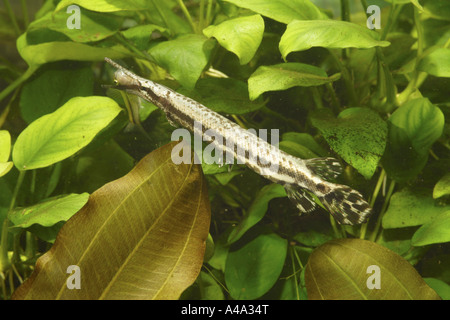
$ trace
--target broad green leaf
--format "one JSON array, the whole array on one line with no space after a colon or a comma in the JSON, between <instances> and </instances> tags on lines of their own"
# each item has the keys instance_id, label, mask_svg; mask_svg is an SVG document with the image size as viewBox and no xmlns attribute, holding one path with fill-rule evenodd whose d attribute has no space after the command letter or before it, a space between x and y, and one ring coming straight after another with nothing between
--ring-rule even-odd
<instances>
[{"instance_id":1,"label":"broad green leaf","mask_svg":"<svg viewBox=\"0 0 450 320\"><path fill-rule=\"evenodd\" d=\"M222 290L222 288L215 278L213 277L209 274L203 271L201 271L198 279L199 283L200 297L204 300L224 300L224 294Z\"/></svg>"},{"instance_id":2,"label":"broad green leaf","mask_svg":"<svg viewBox=\"0 0 450 320\"><path fill-rule=\"evenodd\" d=\"M204 68L205 68L208 63L215 41L209 40L203 35L190 34L180 36L174 40L164 41L149 50L149 53L153 56L160 66L168 70L170 74L184 86L189 89L193 89Z\"/></svg>"},{"instance_id":3,"label":"broad green leaf","mask_svg":"<svg viewBox=\"0 0 450 320\"><path fill-rule=\"evenodd\" d=\"M133 43L134 46L140 50L147 50L150 48L150 44L152 40L152 34L155 32L159 32L163 33L167 32L167 29L157 25L151 24L144 25L139 25L120 32L126 39Z\"/></svg>"},{"instance_id":4,"label":"broad green leaf","mask_svg":"<svg viewBox=\"0 0 450 320\"><path fill-rule=\"evenodd\" d=\"M10 133L6 130L0 130L0 162L7 162L9 158L11 150L11 138Z\"/></svg>"},{"instance_id":5,"label":"broad green leaf","mask_svg":"<svg viewBox=\"0 0 450 320\"><path fill-rule=\"evenodd\" d=\"M9 218L14 225L14 227L27 228L34 224L37 224L48 227L52 226L61 221L66 221L81 209L87 202L89 198L89 194L87 192L82 194L73 194L51 198L30 207L22 208L16 208L9 216Z\"/></svg>"},{"instance_id":6,"label":"broad green leaf","mask_svg":"<svg viewBox=\"0 0 450 320\"><path fill-rule=\"evenodd\" d=\"M86 9L99 12L105 12L128 11L132 11L143 10L148 9L148 0L61 0L55 9L55 12L57 12L64 9L70 5L74 4L85 8Z\"/></svg>"},{"instance_id":7,"label":"broad green leaf","mask_svg":"<svg viewBox=\"0 0 450 320\"><path fill-rule=\"evenodd\" d=\"M92 69L88 66L82 67L78 64L68 66L66 62L60 62L53 64L44 66L35 73L35 74L23 87L20 98L20 108L23 119L29 123L44 115L52 112L72 98L79 96L89 96L93 94L93 90L94 82Z\"/></svg>"},{"instance_id":8,"label":"broad green leaf","mask_svg":"<svg viewBox=\"0 0 450 320\"><path fill-rule=\"evenodd\" d=\"M262 233L255 238L237 248L231 248L228 253L225 270L225 282L230 294L233 299L256 299L266 293L276 282L282 271L287 251L287 240L280 237L274 233Z\"/></svg>"},{"instance_id":9,"label":"broad green leaf","mask_svg":"<svg viewBox=\"0 0 450 320\"><path fill-rule=\"evenodd\" d=\"M156 299L178 299L182 292L195 281L201 269L210 222L210 210L206 184L199 165L187 164L176 165L171 161L172 143L154 151L142 159L130 173L119 179L107 184L92 194L87 204L62 227L52 248L38 260L34 273L14 294L15 299ZM67 268L70 264L78 266L81 271L81 290L71 290L67 288Z\"/></svg>"},{"instance_id":10,"label":"broad green leaf","mask_svg":"<svg viewBox=\"0 0 450 320\"><path fill-rule=\"evenodd\" d=\"M375 171L383 153L385 148L387 135L387 125L375 112L367 108L350 108L341 112L337 119L332 116L328 113L316 113L311 119L313 125L318 128L332 149L337 153L367 179L371 178Z\"/></svg>"},{"instance_id":11,"label":"broad green leaf","mask_svg":"<svg viewBox=\"0 0 450 320\"><path fill-rule=\"evenodd\" d=\"M424 57L420 62L418 66L418 70L422 71L437 77L445 77L450 78L450 48L439 48L434 51L430 54Z\"/></svg>"},{"instance_id":12,"label":"broad green leaf","mask_svg":"<svg viewBox=\"0 0 450 320\"><path fill-rule=\"evenodd\" d=\"M10 171L13 166L13 163L8 161L10 155L11 147L11 138L9 132L5 130L0 130L0 177L4 176L6 174Z\"/></svg>"},{"instance_id":13,"label":"broad green leaf","mask_svg":"<svg viewBox=\"0 0 450 320\"><path fill-rule=\"evenodd\" d=\"M35 44L31 44L27 42L27 36L25 32L17 40L17 48L20 55L27 63L30 67L33 66L35 67L50 62L64 60L87 61L103 61L105 56L114 59L119 59L125 57L129 52L120 45L114 45L110 47L97 47L86 44L67 41L60 41L46 42Z\"/></svg>"},{"instance_id":14,"label":"broad green leaf","mask_svg":"<svg viewBox=\"0 0 450 320\"><path fill-rule=\"evenodd\" d=\"M79 17L80 21L80 29L72 28L67 27L69 14L63 11L54 14L50 12L41 18L32 22L27 29L27 32L30 33L36 30L45 28L59 32L66 35L75 42L90 42L102 40L116 33L121 27L123 18L103 13L98 13L86 10L81 8Z\"/></svg>"},{"instance_id":15,"label":"broad green leaf","mask_svg":"<svg viewBox=\"0 0 450 320\"><path fill-rule=\"evenodd\" d=\"M450 287L448 284L441 280L434 278L424 278L424 280L427 284L429 286L434 290L435 290L438 295L444 300L450 300Z\"/></svg>"},{"instance_id":16,"label":"broad green leaf","mask_svg":"<svg viewBox=\"0 0 450 320\"><path fill-rule=\"evenodd\" d=\"M305 147L317 155L314 157L323 157L327 156L327 152L322 148L310 134L306 133L291 132L287 132L282 135L282 141L290 141Z\"/></svg>"},{"instance_id":17,"label":"broad green leaf","mask_svg":"<svg viewBox=\"0 0 450 320\"><path fill-rule=\"evenodd\" d=\"M317 86L337 80L340 78L340 73L329 77L323 69L314 66L301 63L284 63L270 66L261 66L252 74L248 80L250 99L253 100L257 98L264 92L286 90L295 86Z\"/></svg>"},{"instance_id":18,"label":"broad green leaf","mask_svg":"<svg viewBox=\"0 0 450 320\"><path fill-rule=\"evenodd\" d=\"M325 224L320 220L308 223L308 229L303 231L297 232L292 239L306 246L314 248L319 246L331 240L336 238L335 234L334 234L330 225L329 224Z\"/></svg>"},{"instance_id":19,"label":"broad green leaf","mask_svg":"<svg viewBox=\"0 0 450 320\"><path fill-rule=\"evenodd\" d=\"M290 52L307 50L313 47L323 47L331 49L339 49L352 47L361 49L379 46L384 47L391 45L386 41L378 41L378 34L366 28L356 24L344 21L330 20L319 20L305 21L293 20L288 26L280 41L279 45L280 51L285 60L287 56Z\"/></svg>"},{"instance_id":20,"label":"broad green leaf","mask_svg":"<svg viewBox=\"0 0 450 320\"><path fill-rule=\"evenodd\" d=\"M389 119L389 122L393 124L396 128L403 129L412 146L417 152L425 154L437 139L442 135L444 123L444 116L441 110L435 106L426 98L421 98L409 101L396 110ZM393 135L394 141L397 142L403 138L399 132L393 132L397 135ZM395 136L400 134L400 137Z\"/></svg>"},{"instance_id":21,"label":"broad green leaf","mask_svg":"<svg viewBox=\"0 0 450 320\"><path fill-rule=\"evenodd\" d=\"M221 112L229 114L245 114L259 109L264 106L264 101L261 99L254 101L250 101L248 89L246 83L235 79L227 78L207 78L205 79L199 79L195 88L195 89L190 90L184 87L179 89L178 92L191 98L203 104L212 110L217 112Z\"/></svg>"},{"instance_id":22,"label":"broad green leaf","mask_svg":"<svg viewBox=\"0 0 450 320\"><path fill-rule=\"evenodd\" d=\"M383 229L380 237L378 237L376 242L380 245L385 247L401 256L413 265L415 265L421 260L428 249L427 247L414 247L411 243L411 239L413 235L417 228L413 227L408 228Z\"/></svg>"},{"instance_id":23,"label":"broad green leaf","mask_svg":"<svg viewBox=\"0 0 450 320\"><path fill-rule=\"evenodd\" d=\"M411 240L412 245L417 246L423 246L431 244L438 243L450 242L450 206L446 206L448 211L440 214L431 221L425 224L417 230Z\"/></svg>"},{"instance_id":24,"label":"broad green leaf","mask_svg":"<svg viewBox=\"0 0 450 320\"><path fill-rule=\"evenodd\" d=\"M239 7L245 8L277 21L287 24L294 20L304 20L327 19L327 16L309 0L273 0L269 1L251 0L223 0Z\"/></svg>"},{"instance_id":25,"label":"broad green leaf","mask_svg":"<svg viewBox=\"0 0 450 320\"><path fill-rule=\"evenodd\" d=\"M28 126L18 137L13 150L13 160L16 167L20 170L28 170L45 167L65 159L76 153L91 142L93 138L113 120L122 109L111 98L91 96L92 97L77 97L70 100L53 113L44 116L38 119Z\"/></svg>"},{"instance_id":26,"label":"broad green leaf","mask_svg":"<svg viewBox=\"0 0 450 320\"><path fill-rule=\"evenodd\" d=\"M84 152L78 159L76 165L73 169L74 173L70 191L73 192L78 192L86 191L91 193L105 184L114 179L119 178L129 172L133 167L135 163L134 159L127 153L112 139L111 140L100 146L94 148L88 152ZM114 162L110 160L114 158Z\"/></svg>"},{"instance_id":27,"label":"broad green leaf","mask_svg":"<svg viewBox=\"0 0 450 320\"><path fill-rule=\"evenodd\" d=\"M284 140L280 142L278 147L283 151L288 153L296 157L303 159L317 158L318 157L316 154L306 147L296 142L287 140Z\"/></svg>"},{"instance_id":28,"label":"broad green leaf","mask_svg":"<svg viewBox=\"0 0 450 320\"><path fill-rule=\"evenodd\" d=\"M4 176L6 174L11 170L13 166L13 162L0 162L0 177Z\"/></svg>"},{"instance_id":29,"label":"broad green leaf","mask_svg":"<svg viewBox=\"0 0 450 320\"><path fill-rule=\"evenodd\" d=\"M241 65L247 64L254 56L262 40L264 31L264 19L259 15L254 15L252 16L240 17L225 21L216 26L212 25L203 30L203 34L209 38L214 36L221 46L237 55Z\"/></svg>"},{"instance_id":30,"label":"broad green leaf","mask_svg":"<svg viewBox=\"0 0 450 320\"><path fill-rule=\"evenodd\" d=\"M286 193L282 185L276 184L271 184L266 186L265 186L259 191L250 207L243 218L237 226L233 228L228 238L228 243L230 244L235 242L241 238L244 233L259 222L264 216L267 211L270 200L275 198L286 197Z\"/></svg>"},{"instance_id":31,"label":"broad green leaf","mask_svg":"<svg viewBox=\"0 0 450 320\"><path fill-rule=\"evenodd\" d=\"M415 188L415 190L405 189L395 193L392 195L388 209L383 217L382 224L384 228L399 228L422 225L431 221L441 214L449 210L450 209L450 205L440 205L433 199L429 190Z\"/></svg>"},{"instance_id":32,"label":"broad green leaf","mask_svg":"<svg viewBox=\"0 0 450 320\"><path fill-rule=\"evenodd\" d=\"M424 16L427 15L431 16L434 19L439 19L443 20L450 21L450 1L440 0L438 1L427 1L424 5Z\"/></svg>"},{"instance_id":33,"label":"broad green leaf","mask_svg":"<svg viewBox=\"0 0 450 320\"><path fill-rule=\"evenodd\" d=\"M444 116L441 110L435 106L426 98L420 98L407 102L397 109L388 120L388 140L385 153L382 160L383 166L390 177L401 182L414 178L423 168L428 158L428 152L432 145L442 134L444 126Z\"/></svg>"},{"instance_id":34,"label":"broad green leaf","mask_svg":"<svg viewBox=\"0 0 450 320\"><path fill-rule=\"evenodd\" d=\"M357 239L340 239L330 241L314 250L310 257L306 266L305 276L308 299L317 300L438 300L439 296L428 286L410 263L395 253L386 248L369 241ZM368 270L371 265L379 268L380 289L369 288L368 284L376 283L376 271Z\"/></svg>"},{"instance_id":35,"label":"broad green leaf","mask_svg":"<svg viewBox=\"0 0 450 320\"><path fill-rule=\"evenodd\" d=\"M450 193L450 173L448 173L445 175L438 181L433 190L433 198L436 199L441 197L445 195L449 195Z\"/></svg>"},{"instance_id":36,"label":"broad green leaf","mask_svg":"<svg viewBox=\"0 0 450 320\"><path fill-rule=\"evenodd\" d=\"M398 4L406 4L410 3L417 7L420 11L421 12L423 11L423 7L420 4L418 0L385 0L386 2Z\"/></svg>"}]
</instances>

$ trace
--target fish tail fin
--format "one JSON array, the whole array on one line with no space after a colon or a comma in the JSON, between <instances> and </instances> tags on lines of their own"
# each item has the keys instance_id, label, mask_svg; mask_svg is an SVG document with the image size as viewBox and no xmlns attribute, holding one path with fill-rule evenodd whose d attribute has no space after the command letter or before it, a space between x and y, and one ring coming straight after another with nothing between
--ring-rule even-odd
<instances>
[{"instance_id":1,"label":"fish tail fin","mask_svg":"<svg viewBox=\"0 0 450 320\"><path fill-rule=\"evenodd\" d=\"M347 186L341 185L335 185L328 193L318 197L319 199L326 208L340 224L345 224L352 225L365 223L372 212L370 205L365 201L360 193Z\"/></svg>"}]
</instances>

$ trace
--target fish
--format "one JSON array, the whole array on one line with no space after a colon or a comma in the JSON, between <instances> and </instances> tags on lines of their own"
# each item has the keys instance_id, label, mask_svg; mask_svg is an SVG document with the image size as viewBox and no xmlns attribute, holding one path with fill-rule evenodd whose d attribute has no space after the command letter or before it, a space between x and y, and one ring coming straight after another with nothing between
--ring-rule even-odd
<instances>
[{"instance_id":1,"label":"fish","mask_svg":"<svg viewBox=\"0 0 450 320\"><path fill-rule=\"evenodd\" d=\"M201 136L204 141L211 142L217 150L221 151L225 154L231 154L239 163L243 163L252 170L273 182L280 184L285 188L287 196L301 213L309 213L315 210L320 203L334 218L339 224L352 225L365 223L372 212L372 208L364 199L361 193L346 185L331 182L343 172L341 163L333 157L326 157L307 159L301 159L285 152L220 114L215 112L198 102L158 83L139 76L107 57L104 60L116 69L114 75L116 84L112 87L137 96L159 107L165 114L171 124L177 123L197 135ZM218 135L224 139L217 139Z\"/></svg>"}]
</instances>

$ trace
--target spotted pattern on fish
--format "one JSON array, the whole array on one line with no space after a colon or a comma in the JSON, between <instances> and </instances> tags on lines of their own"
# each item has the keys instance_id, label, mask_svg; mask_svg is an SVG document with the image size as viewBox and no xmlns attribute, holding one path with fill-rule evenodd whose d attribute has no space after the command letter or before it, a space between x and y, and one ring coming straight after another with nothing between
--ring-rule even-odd
<instances>
[{"instance_id":1,"label":"spotted pattern on fish","mask_svg":"<svg viewBox=\"0 0 450 320\"><path fill-rule=\"evenodd\" d=\"M136 75L108 58L104 59L117 69L115 76L117 88L138 96L154 104L164 111L170 121L175 121L195 134L202 136L203 140L212 143L216 149L221 151L225 154L232 154L237 161L246 165L251 169L272 181L284 185L288 197L301 212L312 212L316 207L316 200L319 200L338 222L342 224L360 224L366 221L371 213L371 208L359 192L347 186L330 182L342 172L342 165L335 158L317 158L304 160L293 156L268 143L262 139L223 116L211 110L194 100L184 96L162 85ZM200 127L194 123L201 123ZM219 136L223 139L214 139Z\"/></svg>"}]
</instances>

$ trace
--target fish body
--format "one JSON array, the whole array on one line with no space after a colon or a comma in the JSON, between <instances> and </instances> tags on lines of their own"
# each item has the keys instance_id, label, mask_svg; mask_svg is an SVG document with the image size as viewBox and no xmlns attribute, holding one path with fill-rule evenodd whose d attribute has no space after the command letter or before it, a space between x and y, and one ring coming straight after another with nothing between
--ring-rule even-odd
<instances>
[{"instance_id":1,"label":"fish body","mask_svg":"<svg viewBox=\"0 0 450 320\"><path fill-rule=\"evenodd\" d=\"M108 58L104 59L118 70L115 73L116 88L138 96L154 104L164 111L170 123L176 122L193 133L202 136L203 140L211 143L225 154L231 154L239 163L243 163L256 172L274 182L284 186L287 194L301 212L310 212L316 208L316 197L340 224L359 224L365 222L372 210L359 192L347 186L326 181L336 177L341 173L342 168L339 162L333 158L300 159L283 151L221 115L213 111L196 101L178 93L162 85L136 75Z\"/></svg>"}]
</instances>

